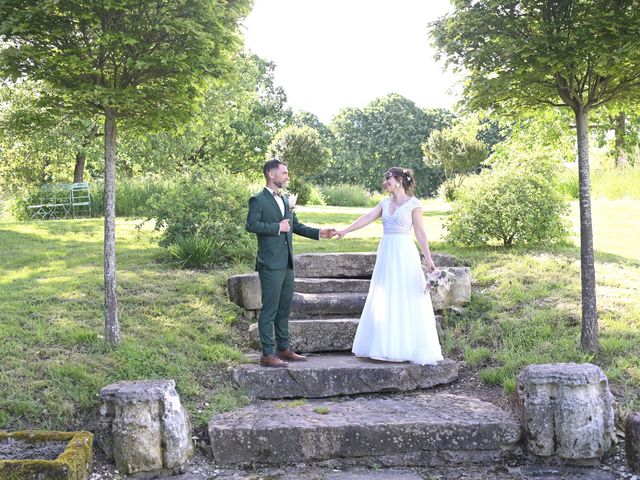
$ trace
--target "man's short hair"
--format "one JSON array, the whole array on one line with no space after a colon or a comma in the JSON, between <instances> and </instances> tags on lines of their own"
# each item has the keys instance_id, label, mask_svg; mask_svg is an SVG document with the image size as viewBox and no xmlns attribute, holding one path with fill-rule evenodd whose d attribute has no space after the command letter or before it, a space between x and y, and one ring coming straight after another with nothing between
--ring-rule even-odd
<instances>
[{"instance_id":1,"label":"man's short hair","mask_svg":"<svg viewBox=\"0 0 640 480\"><path fill-rule=\"evenodd\" d=\"M285 165L287 164L279 159L275 158L266 162L263 166L263 175L266 177L271 170L278 169L280 165Z\"/></svg>"}]
</instances>

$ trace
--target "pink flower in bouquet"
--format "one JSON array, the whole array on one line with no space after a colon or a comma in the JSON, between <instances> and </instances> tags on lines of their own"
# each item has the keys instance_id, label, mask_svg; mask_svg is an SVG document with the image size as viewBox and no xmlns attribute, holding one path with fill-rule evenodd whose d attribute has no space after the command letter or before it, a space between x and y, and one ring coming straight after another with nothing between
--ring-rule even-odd
<instances>
[{"instance_id":1,"label":"pink flower in bouquet","mask_svg":"<svg viewBox=\"0 0 640 480\"><path fill-rule=\"evenodd\" d=\"M435 269L427 275L426 282L425 293L431 290L436 290L441 289L448 290L451 285L449 275L446 271L442 270Z\"/></svg>"}]
</instances>

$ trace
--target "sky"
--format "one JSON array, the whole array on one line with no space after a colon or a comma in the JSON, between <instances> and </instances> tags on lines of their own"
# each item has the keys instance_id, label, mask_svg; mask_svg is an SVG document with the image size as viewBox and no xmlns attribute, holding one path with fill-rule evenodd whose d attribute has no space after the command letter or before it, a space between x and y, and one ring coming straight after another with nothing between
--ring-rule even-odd
<instances>
[{"instance_id":1,"label":"sky","mask_svg":"<svg viewBox=\"0 0 640 480\"><path fill-rule=\"evenodd\" d=\"M452 72L444 73L442 64L435 61L428 33L428 24L450 10L449 0L255 0L253 10L244 21L245 45L250 51L276 64L275 82L286 90L289 107L315 113L323 123L328 123L339 110L346 107L363 107L378 97L393 93L401 94L423 108L434 107L452 108L456 100L455 91L459 91L455 77Z\"/></svg>"}]
</instances>

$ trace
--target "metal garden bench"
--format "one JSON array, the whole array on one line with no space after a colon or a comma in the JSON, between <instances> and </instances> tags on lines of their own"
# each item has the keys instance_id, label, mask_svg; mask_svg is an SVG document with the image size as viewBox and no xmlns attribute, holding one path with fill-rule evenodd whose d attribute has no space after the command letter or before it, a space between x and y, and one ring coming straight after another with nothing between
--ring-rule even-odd
<instances>
[{"instance_id":1,"label":"metal garden bench","mask_svg":"<svg viewBox=\"0 0 640 480\"><path fill-rule=\"evenodd\" d=\"M55 184L45 185L40 188L38 200L35 204L28 207L32 219L38 219L42 220L74 217L84 214L91 215L91 208L90 187L88 183L82 182L83 183L63 184Z\"/></svg>"}]
</instances>

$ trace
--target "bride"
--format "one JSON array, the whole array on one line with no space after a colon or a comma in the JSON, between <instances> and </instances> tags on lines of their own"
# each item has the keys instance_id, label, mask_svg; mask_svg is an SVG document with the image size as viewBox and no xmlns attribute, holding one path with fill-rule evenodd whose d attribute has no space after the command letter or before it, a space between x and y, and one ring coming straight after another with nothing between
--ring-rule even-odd
<instances>
[{"instance_id":1,"label":"bride","mask_svg":"<svg viewBox=\"0 0 640 480\"><path fill-rule=\"evenodd\" d=\"M380 360L401 362L406 361L421 365L434 364L443 359L439 342L430 294L425 293L426 278L422 269L419 253L411 235L412 228L425 258L429 272L436 268L431 256L426 234L423 225L422 209L419 200L412 195L415 187L412 170L394 167L385 173L383 187L391 196L382 200L373 210L359 218L346 228L336 233L340 239L349 233L364 227L381 217L383 225L383 235L379 244L367 299L360 319L352 350L355 355Z\"/></svg>"}]
</instances>

